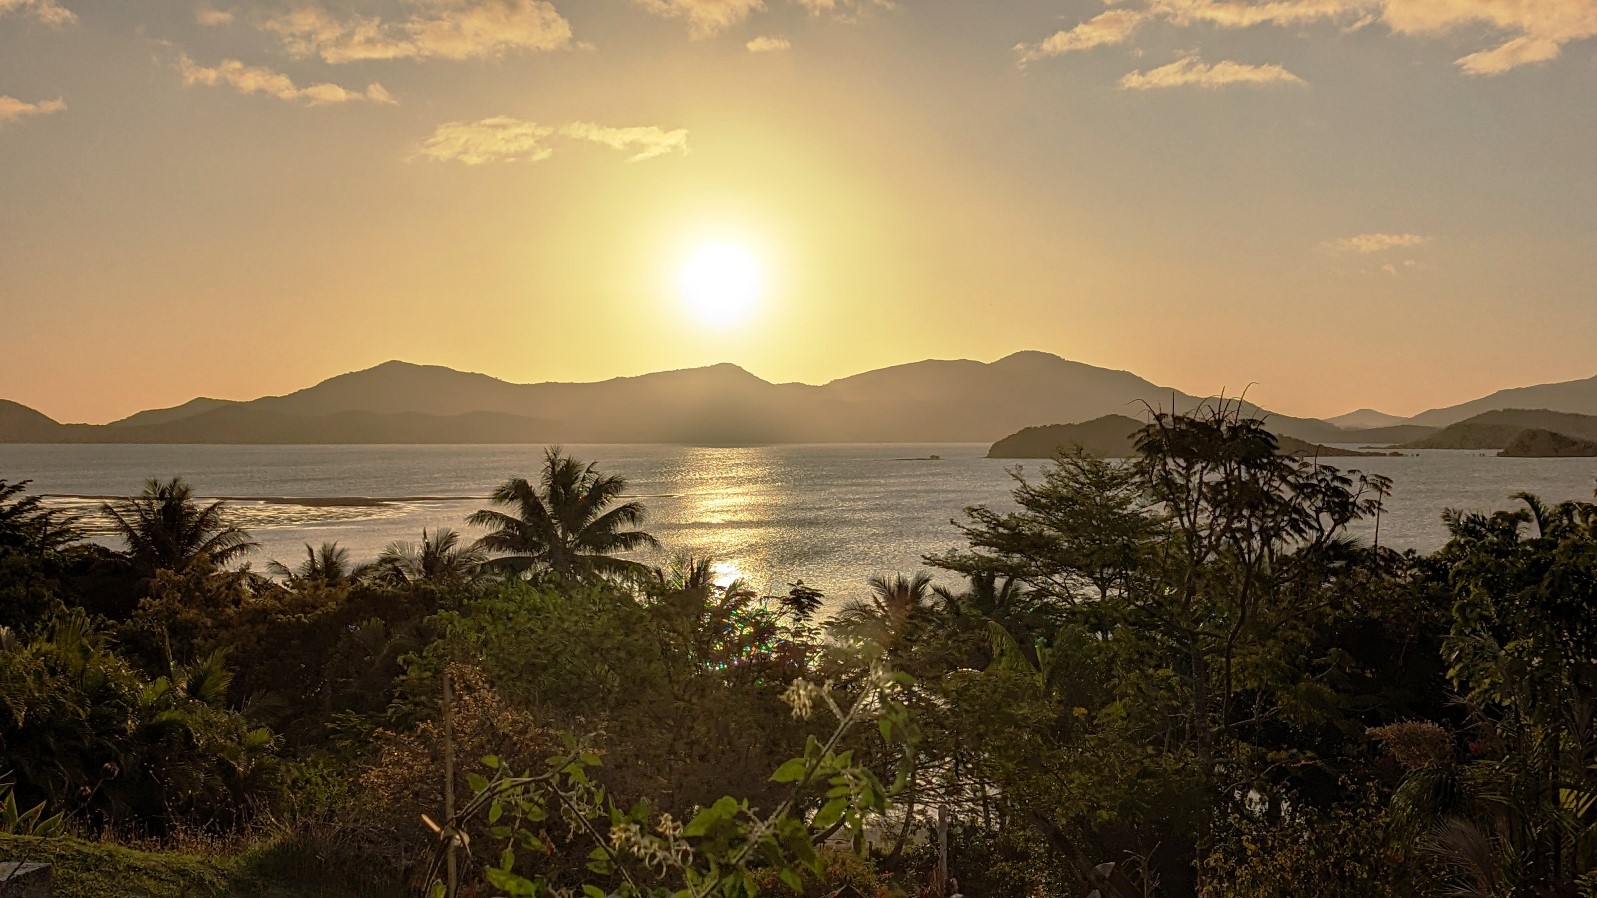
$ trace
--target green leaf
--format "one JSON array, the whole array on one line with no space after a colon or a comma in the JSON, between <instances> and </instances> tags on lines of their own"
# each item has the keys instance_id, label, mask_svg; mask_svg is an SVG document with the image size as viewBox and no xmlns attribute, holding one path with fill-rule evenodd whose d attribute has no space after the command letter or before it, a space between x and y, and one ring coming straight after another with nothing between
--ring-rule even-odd
<instances>
[{"instance_id":1,"label":"green leaf","mask_svg":"<svg viewBox=\"0 0 1597 898\"><path fill-rule=\"evenodd\" d=\"M499 757L495 755L488 755L481 758L481 763L485 766L491 769L498 769L501 763Z\"/></svg>"},{"instance_id":2,"label":"green leaf","mask_svg":"<svg viewBox=\"0 0 1597 898\"><path fill-rule=\"evenodd\" d=\"M472 773L467 776L468 785L475 793L480 793L487 789L488 783L487 779L483 775Z\"/></svg>"},{"instance_id":3,"label":"green leaf","mask_svg":"<svg viewBox=\"0 0 1597 898\"><path fill-rule=\"evenodd\" d=\"M793 891L802 894L803 890L803 883L801 878L794 870L785 868L781 870L779 875L783 883L787 884Z\"/></svg>"},{"instance_id":4,"label":"green leaf","mask_svg":"<svg viewBox=\"0 0 1597 898\"><path fill-rule=\"evenodd\" d=\"M783 783L797 782L802 779L807 769L808 763L804 758L793 758L783 763L771 776L772 782Z\"/></svg>"},{"instance_id":5,"label":"green leaf","mask_svg":"<svg viewBox=\"0 0 1597 898\"><path fill-rule=\"evenodd\" d=\"M826 802L813 818L811 825L814 829L825 829L837 823L848 806L848 799L844 797L837 797Z\"/></svg>"}]
</instances>

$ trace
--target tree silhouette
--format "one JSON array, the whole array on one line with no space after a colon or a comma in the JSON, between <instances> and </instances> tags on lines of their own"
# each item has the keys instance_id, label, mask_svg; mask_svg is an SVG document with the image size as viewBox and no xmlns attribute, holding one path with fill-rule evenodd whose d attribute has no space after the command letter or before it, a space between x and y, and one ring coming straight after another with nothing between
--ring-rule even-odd
<instances>
[{"instance_id":1,"label":"tree silhouette","mask_svg":"<svg viewBox=\"0 0 1597 898\"><path fill-rule=\"evenodd\" d=\"M103 504L100 510L111 519L114 530L127 544L126 556L136 564L155 570L183 571L196 564L225 565L259 548L245 531L226 522L224 502L219 501L203 506L195 501L191 487L179 477L166 482L151 477L140 495Z\"/></svg>"},{"instance_id":2,"label":"tree silhouette","mask_svg":"<svg viewBox=\"0 0 1597 898\"><path fill-rule=\"evenodd\" d=\"M403 586L415 584L458 585L470 582L480 575L486 555L475 546L461 546L459 533L449 528L439 528L430 534L424 528L420 544L397 540L384 549L373 568L373 579L394 586Z\"/></svg>"},{"instance_id":3,"label":"tree silhouette","mask_svg":"<svg viewBox=\"0 0 1597 898\"><path fill-rule=\"evenodd\" d=\"M517 572L544 569L567 581L606 575L644 575L648 569L639 562L617 557L619 553L658 545L653 535L634 528L644 519L645 507L637 501L619 502L627 482L618 475L600 475L593 463L586 464L553 448L547 450L538 485L519 477L505 481L492 494L493 503L510 511L483 509L469 516L468 523L492 531L477 541L476 547L499 556L491 564Z\"/></svg>"}]
</instances>

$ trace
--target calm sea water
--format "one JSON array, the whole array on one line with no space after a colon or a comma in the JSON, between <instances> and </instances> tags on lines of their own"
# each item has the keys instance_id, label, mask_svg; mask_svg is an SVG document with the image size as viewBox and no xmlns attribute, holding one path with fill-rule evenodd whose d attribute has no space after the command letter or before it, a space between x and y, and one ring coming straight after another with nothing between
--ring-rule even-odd
<instances>
[{"instance_id":1,"label":"calm sea water","mask_svg":"<svg viewBox=\"0 0 1597 898\"><path fill-rule=\"evenodd\" d=\"M566 450L629 479L629 491L649 506L648 529L661 539L666 554L689 551L715 558L723 576L743 576L762 589L780 591L799 577L836 598L859 594L868 575L920 569L920 557L962 544L950 520L974 503L1009 508L1014 462L984 459L985 444L915 445L796 445L750 448L697 448L657 445L572 445ZM394 539L415 539L423 528L454 527L470 534L463 521L495 484L513 475L536 476L542 448L514 446L266 446L0 445L0 478L32 479L35 492L84 496L127 495L149 477L183 476L205 497L432 497L385 503L330 507L234 500L234 514L263 546L257 559L297 560L305 542L339 541L358 559L370 559ZM1396 486L1382 523L1382 542L1401 548L1434 549L1446 539L1440 516L1445 507L1485 510L1511 507L1510 494L1525 489L1552 500L1592 497L1597 459L1504 459L1472 452L1432 451L1408 457L1341 459L1342 465L1391 476ZM1018 465L1035 476L1047 463L1029 460ZM94 501L61 501L92 510ZM941 461L901 460L937 454Z\"/></svg>"}]
</instances>

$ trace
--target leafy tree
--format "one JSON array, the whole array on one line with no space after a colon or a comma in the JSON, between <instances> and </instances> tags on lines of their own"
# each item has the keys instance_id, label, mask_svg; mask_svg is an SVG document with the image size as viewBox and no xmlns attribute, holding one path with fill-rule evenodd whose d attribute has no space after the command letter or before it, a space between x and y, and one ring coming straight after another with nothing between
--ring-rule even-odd
<instances>
[{"instance_id":1,"label":"leafy tree","mask_svg":"<svg viewBox=\"0 0 1597 898\"><path fill-rule=\"evenodd\" d=\"M510 510L483 509L469 516L469 523L492 531L477 541L477 547L496 555L494 565L517 572L546 570L566 582L595 576L640 575L648 571L638 562L618 557L622 553L657 545L656 539L644 531L634 529L645 517L644 505L636 501L618 502L625 490L626 480L618 475L601 475L593 463L585 464L555 448L547 449L538 485L522 477L509 479L492 492L493 504Z\"/></svg>"},{"instance_id":2,"label":"leafy tree","mask_svg":"<svg viewBox=\"0 0 1597 898\"><path fill-rule=\"evenodd\" d=\"M834 634L847 638L865 641L884 647L891 653L901 656L908 653L913 644L924 635L941 610L941 597L934 589L931 574L918 572L908 577L901 573L892 576L874 575L866 581L872 595L866 600L852 600L844 604L832 622L831 628Z\"/></svg>"},{"instance_id":3,"label":"leafy tree","mask_svg":"<svg viewBox=\"0 0 1597 898\"><path fill-rule=\"evenodd\" d=\"M1426 760L1408 763L1409 771L1394 799L1394 818L1441 861L1457 894L1562 895L1597 886L1597 728L1592 724L1597 695L1597 537L1597 505L1578 501L1550 505L1523 493L1524 509L1489 515L1448 513L1451 542L1426 563L1431 577L1452 599L1452 627L1444 646L1450 680L1469 713L1456 740L1444 736Z\"/></svg>"},{"instance_id":4,"label":"leafy tree","mask_svg":"<svg viewBox=\"0 0 1597 898\"><path fill-rule=\"evenodd\" d=\"M0 551L24 552L39 555L50 552L58 552L78 541L80 536L75 527L76 520L57 511L43 507L43 500L37 495L24 495L30 481L11 483L0 477Z\"/></svg>"},{"instance_id":5,"label":"leafy tree","mask_svg":"<svg viewBox=\"0 0 1597 898\"><path fill-rule=\"evenodd\" d=\"M191 487L179 477L165 482L151 478L139 496L103 504L102 512L110 518L115 532L126 541L126 555L134 563L148 570L184 571L195 565L223 567L258 548L245 531L226 522L225 502L218 501L202 506L194 498Z\"/></svg>"}]
</instances>

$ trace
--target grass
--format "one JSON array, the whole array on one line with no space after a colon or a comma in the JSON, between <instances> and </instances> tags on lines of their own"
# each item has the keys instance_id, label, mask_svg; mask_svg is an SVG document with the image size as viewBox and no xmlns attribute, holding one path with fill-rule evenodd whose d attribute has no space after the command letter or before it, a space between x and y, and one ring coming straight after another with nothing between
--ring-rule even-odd
<instances>
[{"instance_id":1,"label":"grass","mask_svg":"<svg viewBox=\"0 0 1597 898\"><path fill-rule=\"evenodd\" d=\"M294 848L267 841L230 857L170 850L150 851L71 837L41 838L0 834L0 859L54 864L55 898L273 898L333 898L350 894L347 889L305 881L305 876L295 875Z\"/></svg>"}]
</instances>

